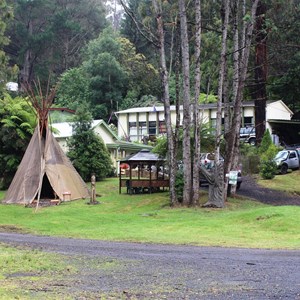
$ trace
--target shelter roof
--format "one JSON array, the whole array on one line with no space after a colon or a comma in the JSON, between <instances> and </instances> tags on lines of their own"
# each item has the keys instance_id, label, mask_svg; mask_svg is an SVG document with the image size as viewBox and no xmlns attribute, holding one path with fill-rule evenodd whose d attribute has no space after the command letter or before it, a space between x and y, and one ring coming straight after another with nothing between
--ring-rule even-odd
<instances>
[{"instance_id":1,"label":"shelter roof","mask_svg":"<svg viewBox=\"0 0 300 300\"><path fill-rule=\"evenodd\" d=\"M122 140L118 140L114 143L110 143L106 144L107 148L112 149L117 149L119 148L124 150L128 150L137 151L145 149L149 149L149 150L153 149L153 146L136 143L123 141Z\"/></svg>"},{"instance_id":2,"label":"shelter roof","mask_svg":"<svg viewBox=\"0 0 300 300\"><path fill-rule=\"evenodd\" d=\"M150 150L148 149L144 149L136 153L131 155L119 161L122 162L155 162L164 161L165 159L161 157L157 154L150 152Z\"/></svg>"}]
</instances>

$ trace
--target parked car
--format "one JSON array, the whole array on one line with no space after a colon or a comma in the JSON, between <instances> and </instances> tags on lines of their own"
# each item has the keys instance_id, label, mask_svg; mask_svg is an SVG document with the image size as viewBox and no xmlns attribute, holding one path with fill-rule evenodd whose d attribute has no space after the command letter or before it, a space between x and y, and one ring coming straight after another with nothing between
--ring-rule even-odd
<instances>
[{"instance_id":1,"label":"parked car","mask_svg":"<svg viewBox=\"0 0 300 300\"><path fill-rule=\"evenodd\" d=\"M286 174L289 168L290 169L295 170L299 169L300 165L300 149L284 149L286 150L279 151L275 157L274 160L276 164L278 169L279 169L281 174Z\"/></svg>"},{"instance_id":2,"label":"parked car","mask_svg":"<svg viewBox=\"0 0 300 300\"><path fill-rule=\"evenodd\" d=\"M215 154L211 152L209 153L201 153L200 156L200 164L204 166L208 169L210 169L214 166ZM224 158L220 155L220 156L219 160L224 162Z\"/></svg>"},{"instance_id":3,"label":"parked car","mask_svg":"<svg viewBox=\"0 0 300 300\"><path fill-rule=\"evenodd\" d=\"M247 127L241 127L240 130L240 141L242 141L251 145L256 145L256 138L255 127L249 126L250 127L246 126Z\"/></svg>"},{"instance_id":4,"label":"parked car","mask_svg":"<svg viewBox=\"0 0 300 300\"><path fill-rule=\"evenodd\" d=\"M200 158L200 164L210 171L212 171L214 167L214 163L215 155L214 153L201 153ZM241 170L238 170L237 187L237 189L239 189L241 185L242 181L242 177ZM200 186L208 183L206 179L200 171ZM224 161L224 159L220 154L220 161Z\"/></svg>"}]
</instances>

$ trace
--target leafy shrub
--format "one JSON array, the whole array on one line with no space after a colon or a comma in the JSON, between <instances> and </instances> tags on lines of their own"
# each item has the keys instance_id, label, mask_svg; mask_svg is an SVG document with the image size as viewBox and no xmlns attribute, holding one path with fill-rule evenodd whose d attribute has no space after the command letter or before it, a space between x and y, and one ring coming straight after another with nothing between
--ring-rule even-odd
<instances>
[{"instance_id":1,"label":"leafy shrub","mask_svg":"<svg viewBox=\"0 0 300 300\"><path fill-rule=\"evenodd\" d=\"M175 187L177 198L179 202L182 202L183 198L183 194L184 184L183 170L178 170L177 174L176 175L175 183Z\"/></svg>"},{"instance_id":2,"label":"leafy shrub","mask_svg":"<svg viewBox=\"0 0 300 300\"><path fill-rule=\"evenodd\" d=\"M276 163L272 160L263 160L260 165L260 174L263 179L265 179L269 180L274 178L276 173L277 167Z\"/></svg>"},{"instance_id":3,"label":"leafy shrub","mask_svg":"<svg viewBox=\"0 0 300 300\"><path fill-rule=\"evenodd\" d=\"M261 161L264 161L273 160L276 155L278 152L278 147L276 145L272 144L271 144L264 153L261 153Z\"/></svg>"},{"instance_id":4,"label":"leafy shrub","mask_svg":"<svg viewBox=\"0 0 300 300\"><path fill-rule=\"evenodd\" d=\"M275 159L274 158L278 151L278 147L272 143L271 137L268 130L267 129L262 140L261 146L259 147L260 159L260 174L263 179L273 179L275 176L277 170L277 166L273 159Z\"/></svg>"},{"instance_id":5,"label":"leafy shrub","mask_svg":"<svg viewBox=\"0 0 300 300\"><path fill-rule=\"evenodd\" d=\"M68 156L79 173L85 181L89 181L92 173L96 175L97 180L101 180L108 176L113 174L112 166L112 162L110 158L110 155L103 140L98 136L95 133L91 128L91 115L87 113L84 107L80 107L77 112L76 121L73 126L74 132L73 136L68 140L68 144L69 148Z\"/></svg>"},{"instance_id":6,"label":"leafy shrub","mask_svg":"<svg viewBox=\"0 0 300 300\"><path fill-rule=\"evenodd\" d=\"M9 94L5 93L0 99L0 189L6 189L10 184L24 154L33 132L36 125L36 117L33 108L25 98L19 97L12 98Z\"/></svg>"},{"instance_id":7,"label":"leafy shrub","mask_svg":"<svg viewBox=\"0 0 300 300\"><path fill-rule=\"evenodd\" d=\"M261 154L265 153L272 144L272 141L270 133L268 129L265 132L260 145L259 148L259 154Z\"/></svg>"}]
</instances>

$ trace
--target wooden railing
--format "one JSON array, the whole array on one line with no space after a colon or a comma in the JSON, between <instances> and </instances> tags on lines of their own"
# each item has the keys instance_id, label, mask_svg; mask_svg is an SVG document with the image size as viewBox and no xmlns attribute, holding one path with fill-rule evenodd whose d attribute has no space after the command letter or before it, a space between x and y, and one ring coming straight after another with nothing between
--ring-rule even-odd
<instances>
[{"instance_id":1,"label":"wooden railing","mask_svg":"<svg viewBox=\"0 0 300 300\"><path fill-rule=\"evenodd\" d=\"M146 179L131 179L133 180L127 179L120 179L120 186L119 191L121 194L121 190L122 186L127 188L127 193L131 194L136 193L141 193L146 192L150 193L160 189L161 188L169 187L169 180L167 179L156 179L152 180Z\"/></svg>"}]
</instances>

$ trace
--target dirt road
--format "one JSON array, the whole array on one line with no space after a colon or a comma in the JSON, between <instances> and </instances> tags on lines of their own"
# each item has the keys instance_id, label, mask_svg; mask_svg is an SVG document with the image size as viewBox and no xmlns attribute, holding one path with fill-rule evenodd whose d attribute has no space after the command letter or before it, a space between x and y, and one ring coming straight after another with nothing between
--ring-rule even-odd
<instances>
[{"instance_id":1,"label":"dirt road","mask_svg":"<svg viewBox=\"0 0 300 300\"><path fill-rule=\"evenodd\" d=\"M25 246L48 252L61 253L79 268L79 272L70 276L60 285L61 295L67 295L73 299L221 299L300 299L300 251L282 251L247 249L219 248L127 243L106 242L100 241L47 237L9 233L0 233L0 242L21 246Z\"/></svg>"}]
</instances>

